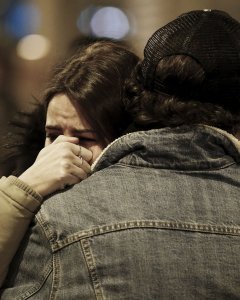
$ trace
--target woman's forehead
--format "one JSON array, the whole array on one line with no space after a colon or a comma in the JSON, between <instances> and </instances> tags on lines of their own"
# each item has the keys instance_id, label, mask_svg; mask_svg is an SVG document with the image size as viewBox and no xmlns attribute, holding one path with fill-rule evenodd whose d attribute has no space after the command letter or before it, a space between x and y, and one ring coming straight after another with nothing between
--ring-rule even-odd
<instances>
[{"instance_id":1,"label":"woman's forehead","mask_svg":"<svg viewBox=\"0 0 240 300\"><path fill-rule=\"evenodd\" d=\"M76 130L91 129L88 123L81 112L80 108L76 110L76 105L74 105L70 99L65 95L64 94L60 94L53 97L53 98L49 103L47 111L46 126L47 127L49 127L72 128Z\"/></svg>"}]
</instances>

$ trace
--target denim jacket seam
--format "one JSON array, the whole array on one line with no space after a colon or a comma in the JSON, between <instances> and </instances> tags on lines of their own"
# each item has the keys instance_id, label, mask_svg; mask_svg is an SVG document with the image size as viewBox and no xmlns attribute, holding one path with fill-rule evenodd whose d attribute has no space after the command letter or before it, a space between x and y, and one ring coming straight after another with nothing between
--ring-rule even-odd
<instances>
[{"instance_id":1,"label":"denim jacket seam","mask_svg":"<svg viewBox=\"0 0 240 300\"><path fill-rule=\"evenodd\" d=\"M97 274L96 266L95 262L91 249L90 244L88 239L82 239L81 242L82 249L85 259L89 272L91 277L94 290L95 294L97 300L101 300L104 299L103 292L102 290L100 281Z\"/></svg>"},{"instance_id":2,"label":"denim jacket seam","mask_svg":"<svg viewBox=\"0 0 240 300\"><path fill-rule=\"evenodd\" d=\"M38 292L39 291L40 291L44 284L47 278L48 278L52 271L52 267L48 267L44 273L40 278L44 278L43 279L39 281L42 283L38 283L25 292L23 292L20 296L20 297L15 298L18 300L22 300L27 299Z\"/></svg>"},{"instance_id":3,"label":"denim jacket seam","mask_svg":"<svg viewBox=\"0 0 240 300\"><path fill-rule=\"evenodd\" d=\"M40 211L36 216L36 218L45 235L48 240L51 246L51 242L55 242L53 241L56 240L56 236L55 232L51 229L49 222L45 220L43 215L45 215Z\"/></svg>"},{"instance_id":4,"label":"denim jacket seam","mask_svg":"<svg viewBox=\"0 0 240 300\"><path fill-rule=\"evenodd\" d=\"M59 252L55 253L53 253L53 277L51 289L49 300L54 300L55 298L55 296L58 290L59 285L60 273L60 261Z\"/></svg>"},{"instance_id":5,"label":"denim jacket seam","mask_svg":"<svg viewBox=\"0 0 240 300\"><path fill-rule=\"evenodd\" d=\"M108 233L113 232L131 229L139 229L143 228L156 229L177 230L181 231L196 232L214 234L240 236L240 226L219 225L213 224L204 224L188 222L167 221L145 220L134 220L130 221L122 222L106 225L97 226L91 229L78 232L70 235L61 240L56 241L52 244L52 248L54 252L55 252L73 243L95 236Z\"/></svg>"},{"instance_id":6,"label":"denim jacket seam","mask_svg":"<svg viewBox=\"0 0 240 300\"><path fill-rule=\"evenodd\" d=\"M204 171L215 171L225 169L231 166L236 165L236 162L225 162L223 165L216 167L201 168L201 169L196 167L194 168L189 168L185 169L186 167L186 165L184 165L184 168L173 167L169 168L168 166L162 166L160 167L154 166L149 163L149 165L143 165L131 164L131 162L125 163L121 162L114 165L114 166L119 165L117 166L128 167L137 169L148 168L161 169L171 171L183 171L188 172L188 171L192 172L197 171L195 172ZM193 163L195 162L193 161L192 161ZM196 162L197 164L197 161Z\"/></svg>"},{"instance_id":7,"label":"denim jacket seam","mask_svg":"<svg viewBox=\"0 0 240 300\"><path fill-rule=\"evenodd\" d=\"M201 168L191 169L185 169L187 170L183 169L168 169L168 171L179 172L183 172L187 174L189 172L193 173L194 172L198 172L196 173L203 172L209 172L207 171L211 172L223 170L235 165L236 165L236 162L231 162L231 163L223 165L223 166L216 168L200 169Z\"/></svg>"}]
</instances>

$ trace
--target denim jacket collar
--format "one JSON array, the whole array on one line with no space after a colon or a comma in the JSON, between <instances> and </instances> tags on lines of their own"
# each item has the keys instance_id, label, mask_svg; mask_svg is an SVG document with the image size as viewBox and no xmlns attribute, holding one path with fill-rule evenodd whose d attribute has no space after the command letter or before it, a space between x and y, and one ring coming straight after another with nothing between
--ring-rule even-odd
<instances>
[{"instance_id":1,"label":"denim jacket collar","mask_svg":"<svg viewBox=\"0 0 240 300\"><path fill-rule=\"evenodd\" d=\"M193 126L184 126L173 128L156 129L147 131L141 131L127 134L113 141L103 152L95 162L92 167L92 172L98 171L118 162L124 164L141 167L148 167L183 170L196 170L219 169L235 163L240 163L240 141L230 134L220 129L204 125L197 125Z\"/></svg>"}]
</instances>

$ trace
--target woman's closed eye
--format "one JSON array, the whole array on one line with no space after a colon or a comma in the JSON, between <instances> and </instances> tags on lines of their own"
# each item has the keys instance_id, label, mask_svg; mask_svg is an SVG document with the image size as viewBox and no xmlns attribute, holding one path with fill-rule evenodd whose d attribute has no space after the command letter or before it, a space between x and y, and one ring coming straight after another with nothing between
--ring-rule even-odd
<instances>
[{"instance_id":1,"label":"woman's closed eye","mask_svg":"<svg viewBox=\"0 0 240 300\"><path fill-rule=\"evenodd\" d=\"M84 145L95 144L97 143L97 139L92 137L80 137L82 136L78 137L79 139L79 141L80 145Z\"/></svg>"}]
</instances>

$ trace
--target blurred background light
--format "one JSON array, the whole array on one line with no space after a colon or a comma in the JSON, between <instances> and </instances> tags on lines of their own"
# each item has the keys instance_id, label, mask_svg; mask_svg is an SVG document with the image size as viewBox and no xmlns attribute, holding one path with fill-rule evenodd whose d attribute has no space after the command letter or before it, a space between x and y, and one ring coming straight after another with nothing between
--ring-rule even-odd
<instances>
[{"instance_id":1,"label":"blurred background light","mask_svg":"<svg viewBox=\"0 0 240 300\"><path fill-rule=\"evenodd\" d=\"M40 98L46 85L46 80L52 72L52 67L68 56L73 54L75 50L84 45L103 37L112 37L119 40L124 39L123 44L131 49L142 58L144 47L149 37L159 28L186 11L209 8L224 10L240 21L240 0L172 0L168 1L162 0L77 0L0 0L0 92L7 99L16 99L20 103L27 103L32 94ZM38 39L27 36L31 34L41 34L42 38Z\"/></svg>"},{"instance_id":2,"label":"blurred background light","mask_svg":"<svg viewBox=\"0 0 240 300\"><path fill-rule=\"evenodd\" d=\"M5 16L4 21L4 27L6 31L7 32L16 38L21 38L25 36L26 35L38 32L40 26L41 16L40 11L37 6L33 4L24 3L20 3L11 7L11 8Z\"/></svg>"},{"instance_id":3,"label":"blurred background light","mask_svg":"<svg viewBox=\"0 0 240 300\"><path fill-rule=\"evenodd\" d=\"M42 58L47 55L50 49L50 41L45 37L41 35L36 34L32 34L27 36L26 36L19 41L17 47L17 55L23 59L28 60L37 60Z\"/></svg>"},{"instance_id":4,"label":"blurred background light","mask_svg":"<svg viewBox=\"0 0 240 300\"><path fill-rule=\"evenodd\" d=\"M99 7L92 5L83 10L82 11L79 16L77 20L77 26L80 32L84 34L85 35L91 35L92 32L90 23L93 16L99 9Z\"/></svg>"},{"instance_id":5,"label":"blurred background light","mask_svg":"<svg viewBox=\"0 0 240 300\"><path fill-rule=\"evenodd\" d=\"M90 24L91 26L92 32L95 36L100 37L104 37L117 39L121 39L123 38L129 33L130 27L129 21L127 15L120 9L116 7L105 7L98 9L92 17Z\"/></svg>"},{"instance_id":6,"label":"blurred background light","mask_svg":"<svg viewBox=\"0 0 240 300\"><path fill-rule=\"evenodd\" d=\"M0 3L0 16L2 16L6 13L7 13L8 10L14 1L15 0L1 0Z\"/></svg>"}]
</instances>

